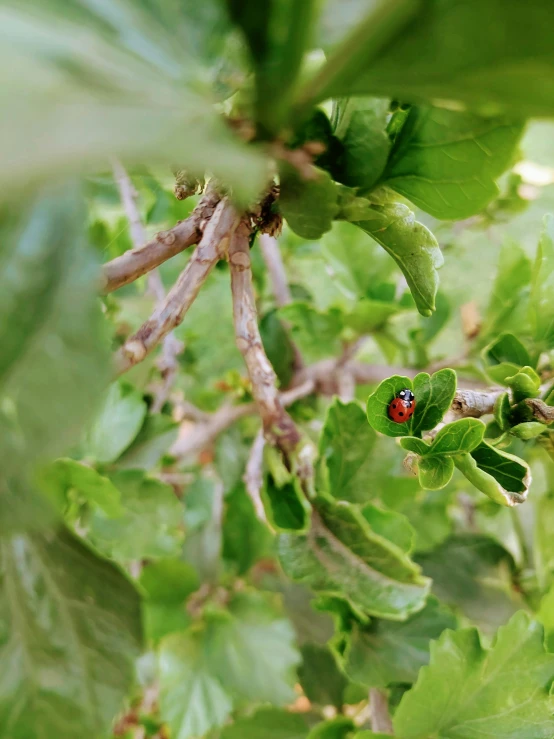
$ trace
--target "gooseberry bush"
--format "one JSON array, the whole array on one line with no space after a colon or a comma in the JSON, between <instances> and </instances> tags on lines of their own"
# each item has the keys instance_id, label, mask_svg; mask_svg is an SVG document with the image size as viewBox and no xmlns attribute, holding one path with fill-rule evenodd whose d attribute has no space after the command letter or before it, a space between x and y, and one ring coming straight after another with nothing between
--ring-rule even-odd
<instances>
[{"instance_id":1,"label":"gooseberry bush","mask_svg":"<svg viewBox=\"0 0 554 739\"><path fill-rule=\"evenodd\" d=\"M384 739L554 739L554 617L554 220L554 42L547 0L203 0L0 0L0 428L0 736L9 739L145 739ZM389 405L403 388L415 394L415 412L401 424L390 418Z\"/></svg>"}]
</instances>

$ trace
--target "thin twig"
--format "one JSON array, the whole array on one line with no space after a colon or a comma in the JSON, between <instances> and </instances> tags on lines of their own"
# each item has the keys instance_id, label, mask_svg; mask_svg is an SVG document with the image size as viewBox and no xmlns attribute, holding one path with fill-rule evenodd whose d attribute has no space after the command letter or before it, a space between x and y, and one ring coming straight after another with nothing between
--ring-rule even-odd
<instances>
[{"instance_id":1,"label":"thin twig","mask_svg":"<svg viewBox=\"0 0 554 739\"><path fill-rule=\"evenodd\" d=\"M295 449L300 440L300 435L294 423L283 407L276 385L276 376L265 352L258 327L256 305L252 282L249 241L251 231L248 223L242 222L233 233L229 247L229 260L230 266L236 341L239 350L243 356L252 385L252 392L261 417L266 438L271 443L279 448L287 456Z\"/></svg>"},{"instance_id":2,"label":"thin twig","mask_svg":"<svg viewBox=\"0 0 554 739\"><path fill-rule=\"evenodd\" d=\"M260 430L256 436L251 448L245 470L244 479L246 489L249 496L252 501L256 514L259 520L265 523L267 522L265 511L261 498L261 490L263 483L263 456L265 445L265 440L263 430Z\"/></svg>"},{"instance_id":3,"label":"thin twig","mask_svg":"<svg viewBox=\"0 0 554 739\"><path fill-rule=\"evenodd\" d=\"M158 233L150 242L140 241L141 245L137 246L105 264L102 269L103 279L102 293L107 294L132 282L154 269L164 262L200 241L205 227L218 203L220 198L214 189L208 187L207 191L189 218L180 222L168 231Z\"/></svg>"},{"instance_id":4,"label":"thin twig","mask_svg":"<svg viewBox=\"0 0 554 739\"><path fill-rule=\"evenodd\" d=\"M118 160L114 160L113 165L114 176L118 187L123 207L129 223L131 238L135 248L139 248L146 240L146 233L137 204L137 193L127 172L123 166ZM184 345L170 332L163 341L162 352L158 365L162 376L161 386L157 388L151 410L154 413L160 412L168 396L172 384L178 369L178 356L182 353ZM166 294L161 277L157 269L153 269L147 274L148 290L153 296L158 304L163 302Z\"/></svg>"},{"instance_id":5,"label":"thin twig","mask_svg":"<svg viewBox=\"0 0 554 739\"><path fill-rule=\"evenodd\" d=\"M262 233L259 237L259 242L262 255L265 264L270 278L273 293L277 307L284 307L292 302L292 296L289 288L286 274L280 252L277 240L273 237Z\"/></svg>"},{"instance_id":6,"label":"thin twig","mask_svg":"<svg viewBox=\"0 0 554 739\"><path fill-rule=\"evenodd\" d=\"M393 734L393 727L389 712L388 704L388 700L385 692L375 688L371 688L369 692L369 699L371 710L371 728L373 732Z\"/></svg>"},{"instance_id":7,"label":"thin twig","mask_svg":"<svg viewBox=\"0 0 554 739\"><path fill-rule=\"evenodd\" d=\"M165 299L154 311L149 320L133 335L125 343L116 353L115 364L117 375L122 374L144 359L151 350L173 329L181 323L188 309L195 299L202 285L215 265L226 253L230 239L238 223L237 213L226 197L219 202L190 261Z\"/></svg>"}]
</instances>

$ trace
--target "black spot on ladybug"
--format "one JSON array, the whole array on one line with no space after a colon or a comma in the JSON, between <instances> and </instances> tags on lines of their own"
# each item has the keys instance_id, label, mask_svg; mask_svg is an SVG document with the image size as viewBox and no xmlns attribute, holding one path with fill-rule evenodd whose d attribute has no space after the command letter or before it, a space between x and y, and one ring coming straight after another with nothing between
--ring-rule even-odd
<instances>
[{"instance_id":1,"label":"black spot on ladybug","mask_svg":"<svg viewBox=\"0 0 554 739\"><path fill-rule=\"evenodd\" d=\"M400 417L404 416L404 413L403 412L399 412L399 416L402 416Z\"/></svg>"}]
</instances>

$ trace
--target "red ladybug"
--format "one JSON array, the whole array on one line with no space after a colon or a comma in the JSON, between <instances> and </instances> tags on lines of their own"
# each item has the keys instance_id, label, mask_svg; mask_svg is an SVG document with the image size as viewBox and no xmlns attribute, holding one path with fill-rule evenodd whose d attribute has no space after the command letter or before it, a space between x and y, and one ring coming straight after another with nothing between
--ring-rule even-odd
<instances>
[{"instance_id":1,"label":"red ladybug","mask_svg":"<svg viewBox=\"0 0 554 739\"><path fill-rule=\"evenodd\" d=\"M389 417L396 423L404 423L409 420L413 414L416 406L416 402L414 394L410 389L405 388L401 390L391 402L388 408Z\"/></svg>"}]
</instances>

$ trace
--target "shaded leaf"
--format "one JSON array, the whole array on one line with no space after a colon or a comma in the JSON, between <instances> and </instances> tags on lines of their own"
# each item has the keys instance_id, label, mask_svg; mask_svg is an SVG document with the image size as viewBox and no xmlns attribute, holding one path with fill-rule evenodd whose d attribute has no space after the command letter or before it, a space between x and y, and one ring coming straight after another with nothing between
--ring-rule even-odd
<instances>
[{"instance_id":1,"label":"shaded leaf","mask_svg":"<svg viewBox=\"0 0 554 739\"><path fill-rule=\"evenodd\" d=\"M346 185L368 191L377 183L385 168L390 148L390 142L386 132L386 127L389 108L389 100L372 98L363 99L351 98L336 102L333 115L334 133L342 141L343 147L342 156L338 166L333 173L336 179Z\"/></svg>"},{"instance_id":2,"label":"shaded leaf","mask_svg":"<svg viewBox=\"0 0 554 739\"><path fill-rule=\"evenodd\" d=\"M271 551L272 537L268 527L258 519L253 503L242 484L224 498L223 539L223 557L235 566L238 575L243 575L262 557L266 555Z\"/></svg>"},{"instance_id":3,"label":"shaded leaf","mask_svg":"<svg viewBox=\"0 0 554 739\"><path fill-rule=\"evenodd\" d=\"M533 336L539 347L545 350L552 348L554 342L554 221L552 214L544 217L544 225L538 245L535 263L533 269L530 302L530 318L532 326Z\"/></svg>"},{"instance_id":4,"label":"shaded leaf","mask_svg":"<svg viewBox=\"0 0 554 739\"><path fill-rule=\"evenodd\" d=\"M293 345L284 326L277 316L276 311L269 311L262 319L260 323L260 332L264 348L268 358L272 365L277 375L279 382L282 387L287 387L291 381L294 371L294 367L295 357Z\"/></svg>"},{"instance_id":5,"label":"shaded leaf","mask_svg":"<svg viewBox=\"0 0 554 739\"><path fill-rule=\"evenodd\" d=\"M387 185L433 216L440 219L463 219L478 213L499 194L495 180L512 163L523 128L522 124L502 118L485 118L469 113L430 107L412 107L393 148L383 179Z\"/></svg>"},{"instance_id":6,"label":"shaded leaf","mask_svg":"<svg viewBox=\"0 0 554 739\"><path fill-rule=\"evenodd\" d=\"M301 3L290 0L282 2L273 2L263 8L254 0L226 0L232 20L242 29L247 41L255 73L256 101L256 118L261 127L262 134L277 133L286 119L291 99L291 91L299 71L306 47L310 41L312 23L317 4L311 0Z\"/></svg>"},{"instance_id":7,"label":"shaded leaf","mask_svg":"<svg viewBox=\"0 0 554 739\"><path fill-rule=\"evenodd\" d=\"M429 584L400 548L372 531L367 522L356 509L345 503L333 504L319 498L309 534L303 536L284 534L279 537L278 544L279 558L286 573L295 580L303 582L317 592L345 599L356 612L400 620L423 607Z\"/></svg>"},{"instance_id":8,"label":"shaded leaf","mask_svg":"<svg viewBox=\"0 0 554 739\"><path fill-rule=\"evenodd\" d=\"M55 461L41 472L40 477L41 486L53 501L54 499L60 508L65 506L68 501L68 495L73 489L87 502L99 507L107 516L117 516L122 514L121 500L120 492L108 478L99 474L96 470L72 459L64 458Z\"/></svg>"},{"instance_id":9,"label":"shaded leaf","mask_svg":"<svg viewBox=\"0 0 554 739\"><path fill-rule=\"evenodd\" d=\"M344 403L336 398L328 409L319 444L319 456L325 468L327 489L334 498L355 502L363 502L372 496L372 473L370 456L376 440L376 432L368 425L366 416L359 404L354 402Z\"/></svg>"},{"instance_id":10,"label":"shaded leaf","mask_svg":"<svg viewBox=\"0 0 554 739\"><path fill-rule=\"evenodd\" d=\"M1 221L0 272L0 343L3 348L0 363L0 459L3 474L31 472L34 462L64 453L77 439L83 424L95 408L109 373L108 348L97 298L97 268L83 243L84 216L78 190L74 188L45 194L19 217L12 216L9 223Z\"/></svg>"},{"instance_id":11,"label":"shaded leaf","mask_svg":"<svg viewBox=\"0 0 554 739\"><path fill-rule=\"evenodd\" d=\"M326 646L308 643L301 647L302 662L298 669L298 676L305 695L311 703L315 703L321 706L331 705L340 710L344 702L344 692L349 682L339 667L333 652Z\"/></svg>"},{"instance_id":12,"label":"shaded leaf","mask_svg":"<svg viewBox=\"0 0 554 739\"><path fill-rule=\"evenodd\" d=\"M81 172L104 166L109 158L116 155L126 160L169 165L177 160L182 167L203 173L207 168L216 176L233 185L239 195L249 197L259 190L265 177L263 160L259 153L241 143L226 127L208 96L198 94L201 73L186 51L188 47L175 31L178 24L161 29L159 3L154 12L145 12L145 2L139 6L120 0L110 12L98 3L86 5L74 3L69 13L65 4L31 1L2 8L0 30L2 56L0 88L2 92L1 107L5 110L0 131L0 159L3 163L4 193L39 183L54 173ZM21 71L17 83L7 71L9 60Z\"/></svg>"},{"instance_id":13,"label":"shaded leaf","mask_svg":"<svg viewBox=\"0 0 554 739\"><path fill-rule=\"evenodd\" d=\"M405 552L410 553L413 548L415 533L407 518L403 515L394 511L384 510L372 504L366 504L360 509L363 516L369 524L373 532L392 542Z\"/></svg>"},{"instance_id":14,"label":"shaded leaf","mask_svg":"<svg viewBox=\"0 0 554 739\"><path fill-rule=\"evenodd\" d=\"M446 737L452 736L475 737L476 723L481 737L518 736L518 739L549 739L554 731L554 723L548 689L554 676L554 655L545 654L543 643L543 629L524 612L518 612L506 626L500 628L490 651L482 648L477 629L465 629L458 632L447 631L438 642L431 646L431 664L422 670L416 684L403 698L394 717L395 732L407 739L425 739L429 736Z\"/></svg>"},{"instance_id":15,"label":"shaded leaf","mask_svg":"<svg viewBox=\"0 0 554 739\"><path fill-rule=\"evenodd\" d=\"M355 725L350 717L343 716L337 716L336 718L319 723L312 729L308 735L308 739L347 739L355 729Z\"/></svg>"},{"instance_id":16,"label":"shaded leaf","mask_svg":"<svg viewBox=\"0 0 554 739\"><path fill-rule=\"evenodd\" d=\"M329 174L323 170L314 168L314 175L312 179L303 179L298 171L289 166L282 167L280 177L280 189L279 206L282 214L290 227L297 235L310 240L315 240L331 229L333 220L338 212L338 191Z\"/></svg>"},{"instance_id":17,"label":"shaded leaf","mask_svg":"<svg viewBox=\"0 0 554 739\"><path fill-rule=\"evenodd\" d=\"M472 484L497 503L509 506L516 505L525 501L531 481L531 471L527 463L518 457L495 448L482 441L471 453L462 454L455 458L455 463L458 468Z\"/></svg>"},{"instance_id":18,"label":"shaded leaf","mask_svg":"<svg viewBox=\"0 0 554 739\"><path fill-rule=\"evenodd\" d=\"M3 537L0 543L0 564L3 586L0 595L0 618L2 625L0 656L3 664L9 667L0 683L0 733L4 736L38 739L48 736L70 739L85 734L89 736L105 735L130 688L134 677L134 662L142 645L139 596L129 581L114 565L100 558L65 529L26 536Z\"/></svg>"},{"instance_id":19,"label":"shaded leaf","mask_svg":"<svg viewBox=\"0 0 554 739\"><path fill-rule=\"evenodd\" d=\"M321 312L307 303L296 302L279 309L279 316L289 323L293 338L308 361L316 361L340 352L341 347L340 336L343 326L342 314L338 309L332 308L325 312Z\"/></svg>"},{"instance_id":20,"label":"shaded leaf","mask_svg":"<svg viewBox=\"0 0 554 739\"><path fill-rule=\"evenodd\" d=\"M145 591L148 597L152 601L175 604L184 602L190 594L197 590L200 584L197 574L191 566L177 559L166 558L153 562L149 562L143 568L139 580L141 586Z\"/></svg>"},{"instance_id":21,"label":"shaded leaf","mask_svg":"<svg viewBox=\"0 0 554 739\"><path fill-rule=\"evenodd\" d=\"M105 398L103 406L87 436L87 450L98 462L107 463L115 461L136 437L141 427L147 412L147 407L141 393L136 390L128 383L121 381L117 381L111 385Z\"/></svg>"},{"instance_id":22,"label":"shaded leaf","mask_svg":"<svg viewBox=\"0 0 554 739\"><path fill-rule=\"evenodd\" d=\"M536 397L539 393L541 378L532 367L526 366L521 368L516 374L511 377L507 377L504 381L506 385L512 389L513 399L516 404L526 398L531 398Z\"/></svg>"},{"instance_id":23,"label":"shaded leaf","mask_svg":"<svg viewBox=\"0 0 554 739\"><path fill-rule=\"evenodd\" d=\"M423 225L417 222L413 213L407 206L399 203L393 203L387 205L373 207L371 214L355 224L377 241L395 260L405 276L419 311L423 316L429 316L435 308L435 298L438 287L438 276L437 271L443 264L443 257L433 234Z\"/></svg>"},{"instance_id":24,"label":"shaded leaf","mask_svg":"<svg viewBox=\"0 0 554 739\"><path fill-rule=\"evenodd\" d=\"M227 692L237 700L253 702L257 701L283 705L294 700L293 686L296 678L295 669L301 658L294 645L294 632L289 621L275 613L259 593L235 595L226 612L214 613L208 617L206 637L211 672L216 675Z\"/></svg>"},{"instance_id":25,"label":"shaded leaf","mask_svg":"<svg viewBox=\"0 0 554 739\"><path fill-rule=\"evenodd\" d=\"M531 359L529 353L523 344L514 334L507 332L503 332L492 341L483 351L483 356L489 364L493 364L510 363L520 367L531 364Z\"/></svg>"},{"instance_id":26,"label":"shaded leaf","mask_svg":"<svg viewBox=\"0 0 554 739\"><path fill-rule=\"evenodd\" d=\"M221 734L221 739L258 739L262 736L266 739L307 739L308 727L302 714L292 713L283 709L271 708L259 708L252 716L240 718L232 724L224 728Z\"/></svg>"},{"instance_id":27,"label":"shaded leaf","mask_svg":"<svg viewBox=\"0 0 554 739\"><path fill-rule=\"evenodd\" d=\"M348 95L394 95L400 100L432 102L436 100L458 101L487 114L505 110L516 116L550 116L554 108L554 96L549 90L545 95L544 86L550 81L554 58L550 37L547 33L550 5L543 0L535 0L529 20L523 28L521 6L516 0L491 0L485 6L478 0L470 0L460 5L452 2L432 2L415 6L418 12L415 18L402 6L393 6L390 12L400 16L397 26L391 22L385 29L389 32L378 48L380 54L370 54L366 64L350 49L351 66L345 66L344 73L336 78L323 91L326 97ZM359 31L357 18L354 30ZM367 46L367 38L362 36Z\"/></svg>"},{"instance_id":28,"label":"shaded leaf","mask_svg":"<svg viewBox=\"0 0 554 739\"><path fill-rule=\"evenodd\" d=\"M123 514L117 517L108 517L100 510L93 511L90 521L90 536L95 545L116 559L125 560L141 559L148 557L163 557L176 553L182 540L181 522L182 508L171 487L155 479L146 477L142 471L131 470L116 472L110 479L120 492Z\"/></svg>"},{"instance_id":29,"label":"shaded leaf","mask_svg":"<svg viewBox=\"0 0 554 739\"><path fill-rule=\"evenodd\" d=\"M508 551L492 538L481 534L461 534L452 536L433 550L418 555L417 560L422 566L425 574L433 580L433 593L446 604L460 611L470 620L489 633L507 620L521 604L512 591L512 572L515 564Z\"/></svg>"},{"instance_id":30,"label":"shaded leaf","mask_svg":"<svg viewBox=\"0 0 554 739\"><path fill-rule=\"evenodd\" d=\"M172 446L178 435L178 425L170 417L160 414L147 414L143 424L132 443L117 460L117 469L143 469L150 470L156 466Z\"/></svg>"},{"instance_id":31,"label":"shaded leaf","mask_svg":"<svg viewBox=\"0 0 554 739\"><path fill-rule=\"evenodd\" d=\"M185 739L204 735L211 729L222 725L232 711L232 701L210 669L205 649L204 632L190 628L188 631L166 637L161 644L159 655L160 695L160 715L170 728L173 736L177 739Z\"/></svg>"},{"instance_id":32,"label":"shaded leaf","mask_svg":"<svg viewBox=\"0 0 554 739\"><path fill-rule=\"evenodd\" d=\"M496 277L494 281L481 332L484 337L492 336L497 332L502 330L518 305L519 305L531 279L531 264L524 250L518 244L508 243L501 248Z\"/></svg>"},{"instance_id":33,"label":"shaded leaf","mask_svg":"<svg viewBox=\"0 0 554 739\"><path fill-rule=\"evenodd\" d=\"M262 488L261 495L267 517L273 528L279 531L304 531L309 527L310 505L301 489L298 479L293 478L282 486L277 486L273 477L269 475L266 480L266 484Z\"/></svg>"},{"instance_id":34,"label":"shaded leaf","mask_svg":"<svg viewBox=\"0 0 554 739\"><path fill-rule=\"evenodd\" d=\"M457 624L455 618L449 610L440 604L435 598L431 597L424 609L403 622L376 620L367 625L355 624L347 642L347 649L344 659L344 667L350 679L367 687L385 688L394 683L415 683L420 668L429 662L430 641L438 638L445 629L455 629Z\"/></svg>"}]
</instances>

